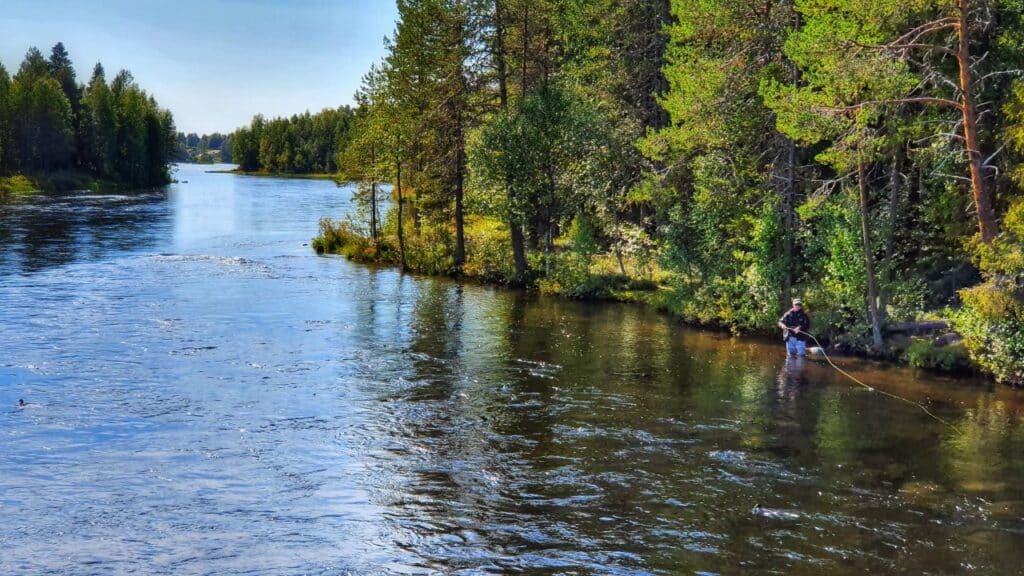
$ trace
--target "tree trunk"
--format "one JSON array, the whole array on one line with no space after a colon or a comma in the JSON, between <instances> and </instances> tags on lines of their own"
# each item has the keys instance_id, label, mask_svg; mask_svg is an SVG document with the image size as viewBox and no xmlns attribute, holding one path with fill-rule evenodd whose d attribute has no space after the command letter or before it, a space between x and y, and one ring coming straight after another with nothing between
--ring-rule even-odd
<instances>
[{"instance_id":1,"label":"tree trunk","mask_svg":"<svg viewBox=\"0 0 1024 576\"><path fill-rule=\"evenodd\" d=\"M502 0L495 0L495 61L497 72L499 87L499 94L500 104L502 111L507 111L508 107L507 63L505 53L505 26L503 18L502 4Z\"/></svg>"},{"instance_id":2,"label":"tree trunk","mask_svg":"<svg viewBox=\"0 0 1024 576\"><path fill-rule=\"evenodd\" d=\"M370 204L371 209L370 220L370 235L373 242L376 246L378 236L377 231L377 211L376 204L377 196L376 181L372 175L371 177ZM375 152L375 146L371 144L371 172L376 165Z\"/></svg>"},{"instance_id":3,"label":"tree trunk","mask_svg":"<svg viewBox=\"0 0 1024 576\"><path fill-rule=\"evenodd\" d=\"M862 158L858 163L858 184L860 200L861 227L867 284L867 291L868 309L871 323L873 347L877 350L881 350L883 344L880 318L877 303L877 288L869 229L869 213L867 188L864 162Z\"/></svg>"},{"instance_id":4,"label":"tree trunk","mask_svg":"<svg viewBox=\"0 0 1024 576\"><path fill-rule=\"evenodd\" d=\"M527 68L529 40L529 1L524 3L523 16L522 45L522 50L521 65L522 69L521 74L521 93L520 97L526 97L528 87L527 80Z\"/></svg>"},{"instance_id":5,"label":"tree trunk","mask_svg":"<svg viewBox=\"0 0 1024 576\"><path fill-rule=\"evenodd\" d=\"M795 140L781 135L786 141L786 167L785 186L783 202L784 270L781 309L785 310L789 307L792 296L794 280L795 254L794 238L796 231L797 218L795 213L797 198L797 146ZM787 58L786 63L792 85L797 86L800 80L800 72L794 61ZM794 10L789 29L791 33L800 27L799 14ZM771 3L766 3L766 21L770 19ZM787 2L787 6L792 9L791 2Z\"/></svg>"},{"instance_id":6,"label":"tree trunk","mask_svg":"<svg viewBox=\"0 0 1024 576\"><path fill-rule=\"evenodd\" d=\"M894 162L890 174L889 191L888 221L886 229L885 258L885 267L883 271L883 284L880 288L879 295L879 306L881 315L884 321L888 319L888 306L891 295L891 286L895 276L895 238L898 225L900 180L903 163L903 150L902 145L897 145L894 151Z\"/></svg>"},{"instance_id":7,"label":"tree trunk","mask_svg":"<svg viewBox=\"0 0 1024 576\"><path fill-rule=\"evenodd\" d=\"M794 257L794 238L796 223L795 211L796 193L796 144L791 138L786 138L787 148L787 171L783 203L784 247L784 274L782 296L782 309L786 309L792 296Z\"/></svg>"},{"instance_id":8,"label":"tree trunk","mask_svg":"<svg viewBox=\"0 0 1024 576\"><path fill-rule=\"evenodd\" d=\"M454 266L457 274L461 274L466 257L465 252L464 217L464 190L466 165L465 160L465 141L462 123L462 111L460 110L455 120L457 135L456 139L455 178L455 215L456 243L454 257Z\"/></svg>"},{"instance_id":9,"label":"tree trunk","mask_svg":"<svg viewBox=\"0 0 1024 576\"><path fill-rule=\"evenodd\" d=\"M971 185L981 238L984 243L990 243L999 232L991 202L990 192L983 171L973 90L972 74L970 57L968 19L970 9L968 0L958 0L958 40L957 59L959 74L965 143L969 161Z\"/></svg>"},{"instance_id":10,"label":"tree trunk","mask_svg":"<svg viewBox=\"0 0 1024 576\"><path fill-rule=\"evenodd\" d=\"M616 248L614 252L616 257L620 272L621 276L626 276L627 274L624 264L622 253L620 249ZM634 270L636 271L637 266L634 262Z\"/></svg>"},{"instance_id":11,"label":"tree trunk","mask_svg":"<svg viewBox=\"0 0 1024 576\"><path fill-rule=\"evenodd\" d=\"M506 195L509 205L509 221L510 239L517 279L521 281L525 279L528 269L526 258L522 225L516 212L515 193L511 184L506 177L505 188ZM502 0L495 0L495 30L496 38L495 55L499 87L500 104L502 111L508 113L508 82L504 38L505 31L502 8Z\"/></svg>"},{"instance_id":12,"label":"tree trunk","mask_svg":"<svg viewBox=\"0 0 1024 576\"><path fill-rule=\"evenodd\" d=\"M408 269L407 265L405 249L403 216L404 208L404 201L402 183L402 163L400 159L396 163L397 197L398 206L397 209L397 235L399 247L400 263L400 269L404 272ZM401 140L399 140L399 147L401 150Z\"/></svg>"}]
</instances>

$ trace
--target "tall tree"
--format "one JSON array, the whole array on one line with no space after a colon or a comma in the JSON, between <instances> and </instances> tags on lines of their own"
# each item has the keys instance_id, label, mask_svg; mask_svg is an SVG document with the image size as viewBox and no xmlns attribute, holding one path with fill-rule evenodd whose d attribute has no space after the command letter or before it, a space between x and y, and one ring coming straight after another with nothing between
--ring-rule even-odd
<instances>
[{"instance_id":1,"label":"tall tree","mask_svg":"<svg viewBox=\"0 0 1024 576\"><path fill-rule=\"evenodd\" d=\"M86 88L83 100L83 117L80 121L85 135L85 162L106 178L112 176L114 163L117 152L116 131L116 118L114 103L102 64L96 63L92 76Z\"/></svg>"},{"instance_id":2,"label":"tall tree","mask_svg":"<svg viewBox=\"0 0 1024 576\"><path fill-rule=\"evenodd\" d=\"M0 62L0 172L5 172L13 167L12 115L12 108L11 79L6 69Z\"/></svg>"},{"instance_id":3,"label":"tall tree","mask_svg":"<svg viewBox=\"0 0 1024 576\"><path fill-rule=\"evenodd\" d=\"M802 0L796 5L808 21L803 30L796 35L791 52L804 69L827 67L837 58L845 58L855 62L879 64L876 69L862 71L867 77L891 70L913 81L903 82L901 92L885 98L862 101L851 106L875 110L882 106L936 107L948 112L945 134L961 133L952 139L959 144L966 159L971 194L981 240L988 244L999 234L993 199L995 163L1002 145L995 141L999 134L981 120L982 115L994 113L1005 101L1008 83L1023 64L1018 28L1022 22L1020 1L1014 0L945 0L938 2L919 0L912 2L856 0L838 5ZM850 108L837 107L826 110L838 114L846 113Z\"/></svg>"},{"instance_id":4,"label":"tall tree","mask_svg":"<svg viewBox=\"0 0 1024 576\"><path fill-rule=\"evenodd\" d=\"M669 87L661 101L670 119L667 126L651 134L642 144L645 154L662 165L656 172L659 176L646 195L659 214L657 221L668 244L667 263L680 274L681 288L708 309L701 317L738 328L767 324L776 316L796 268L792 238L798 225L791 213L799 181L793 169L796 159L787 138L776 129L773 114L759 95L761 83L789 75L783 45L795 19L790 2L712 0L705 2L673 1L665 73Z\"/></svg>"}]
</instances>

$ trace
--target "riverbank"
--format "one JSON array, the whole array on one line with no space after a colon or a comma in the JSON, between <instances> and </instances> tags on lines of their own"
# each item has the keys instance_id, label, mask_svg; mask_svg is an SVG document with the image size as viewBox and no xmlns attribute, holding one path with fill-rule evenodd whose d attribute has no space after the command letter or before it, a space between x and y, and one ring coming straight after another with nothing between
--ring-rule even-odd
<instances>
[{"instance_id":1,"label":"riverbank","mask_svg":"<svg viewBox=\"0 0 1024 576\"><path fill-rule=\"evenodd\" d=\"M281 173L261 171L245 171L238 169L230 170L210 170L205 172L213 174L229 174L245 176L262 177L292 179L317 180L330 180L340 185L348 181L338 174L326 173L311 173L307 174Z\"/></svg>"},{"instance_id":2,"label":"riverbank","mask_svg":"<svg viewBox=\"0 0 1024 576\"><path fill-rule=\"evenodd\" d=\"M709 311L688 297L677 286L681 281L660 268L653 257L620 256L604 253L580 253L559 245L550 255L531 254L531 273L525 278L517 278L513 264L507 256L511 251L506 227L494 219L473 216L466 223L467 259L460 272L455 271L445 249L445 239L426 235L408 235L405 239L405 269L410 272L432 276L456 278L489 285L518 287L576 300L630 303L645 306L677 319L687 326L761 339L777 337L777 331L771 319L763 325L739 329L714 320L724 315L722 310ZM872 349L840 327L824 324L819 317L815 334L832 354L858 357L953 375L976 375L980 372L973 364L966 349L947 321L938 318L944 311L934 311L929 322L904 322L892 325L886 333L885 347L881 350ZM394 237L386 235L374 242L351 221L325 220L320 222L320 233L310 244L317 253L340 255L358 263L402 267L401 252Z\"/></svg>"},{"instance_id":3,"label":"riverbank","mask_svg":"<svg viewBox=\"0 0 1024 576\"><path fill-rule=\"evenodd\" d=\"M86 172L69 170L40 174L30 174L18 173L0 177L0 197L32 193L41 191L48 192L60 192L78 190L107 191L128 189L128 185L108 180L99 179Z\"/></svg>"},{"instance_id":4,"label":"riverbank","mask_svg":"<svg viewBox=\"0 0 1024 576\"><path fill-rule=\"evenodd\" d=\"M32 180L25 176L19 174L10 176L0 176L0 198L10 196L30 193L38 191L40 189Z\"/></svg>"}]
</instances>

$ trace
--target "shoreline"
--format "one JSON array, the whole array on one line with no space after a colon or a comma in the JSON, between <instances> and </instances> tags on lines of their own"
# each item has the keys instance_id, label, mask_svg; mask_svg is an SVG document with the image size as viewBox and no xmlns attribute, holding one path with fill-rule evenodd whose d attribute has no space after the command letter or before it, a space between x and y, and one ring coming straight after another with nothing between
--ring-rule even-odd
<instances>
[{"instance_id":1,"label":"shoreline","mask_svg":"<svg viewBox=\"0 0 1024 576\"><path fill-rule=\"evenodd\" d=\"M259 171L245 171L236 169L230 170L206 170L205 173L216 174L230 174L240 176L292 179L315 180L329 180L333 181L340 186L350 181L337 174L325 173L295 174L296 173L279 173Z\"/></svg>"},{"instance_id":2,"label":"shoreline","mask_svg":"<svg viewBox=\"0 0 1024 576\"><path fill-rule=\"evenodd\" d=\"M40 192L66 192L79 190L96 192L105 191L116 191L137 188L121 183L97 178L86 172L68 170L43 174L35 174L17 173L0 176L0 198L10 198Z\"/></svg>"},{"instance_id":3,"label":"shoreline","mask_svg":"<svg viewBox=\"0 0 1024 576\"><path fill-rule=\"evenodd\" d=\"M475 275L431 274L411 269L402 271L399 264L380 259L362 259L337 251L319 251L311 242L311 246L320 256L338 256L360 265L395 269L401 273L456 282L465 282L500 289L520 290L535 295L553 297L588 304L622 304L643 306L688 328L766 344L780 341L775 332L756 329L737 333L722 325L693 321L672 307L672 289L659 285L646 289L609 289L603 297L573 297L559 293L545 292L535 285L519 285L496 281ZM887 338L887 354L872 353L866 349L847 346L837 347L831 341L825 344L826 352L834 358L876 363L896 367L923 371L938 377L950 378L974 385L991 385L997 382L976 368L959 366L950 369L914 365L905 355L907 350L894 350L892 338ZM913 346L912 342L926 341L925 337L915 340L907 338L908 348ZM821 358L808 353L807 358L813 360ZM933 348L940 351L954 346ZM784 356L784 347L780 346L780 351ZM1007 385L1011 389L1016 387Z\"/></svg>"}]
</instances>

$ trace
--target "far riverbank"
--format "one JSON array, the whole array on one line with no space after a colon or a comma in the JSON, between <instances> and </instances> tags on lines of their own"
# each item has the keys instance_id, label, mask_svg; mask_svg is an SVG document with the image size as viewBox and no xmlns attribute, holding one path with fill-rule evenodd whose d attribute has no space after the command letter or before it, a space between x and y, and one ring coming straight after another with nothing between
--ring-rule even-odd
<instances>
[{"instance_id":1,"label":"far riverbank","mask_svg":"<svg viewBox=\"0 0 1024 576\"><path fill-rule=\"evenodd\" d=\"M233 169L229 170L208 170L207 173L218 174L229 174L247 176L292 179L323 180L330 180L340 185L348 181L338 174L326 173L310 173L306 174L286 173L281 173L261 171L245 171L238 169Z\"/></svg>"}]
</instances>

